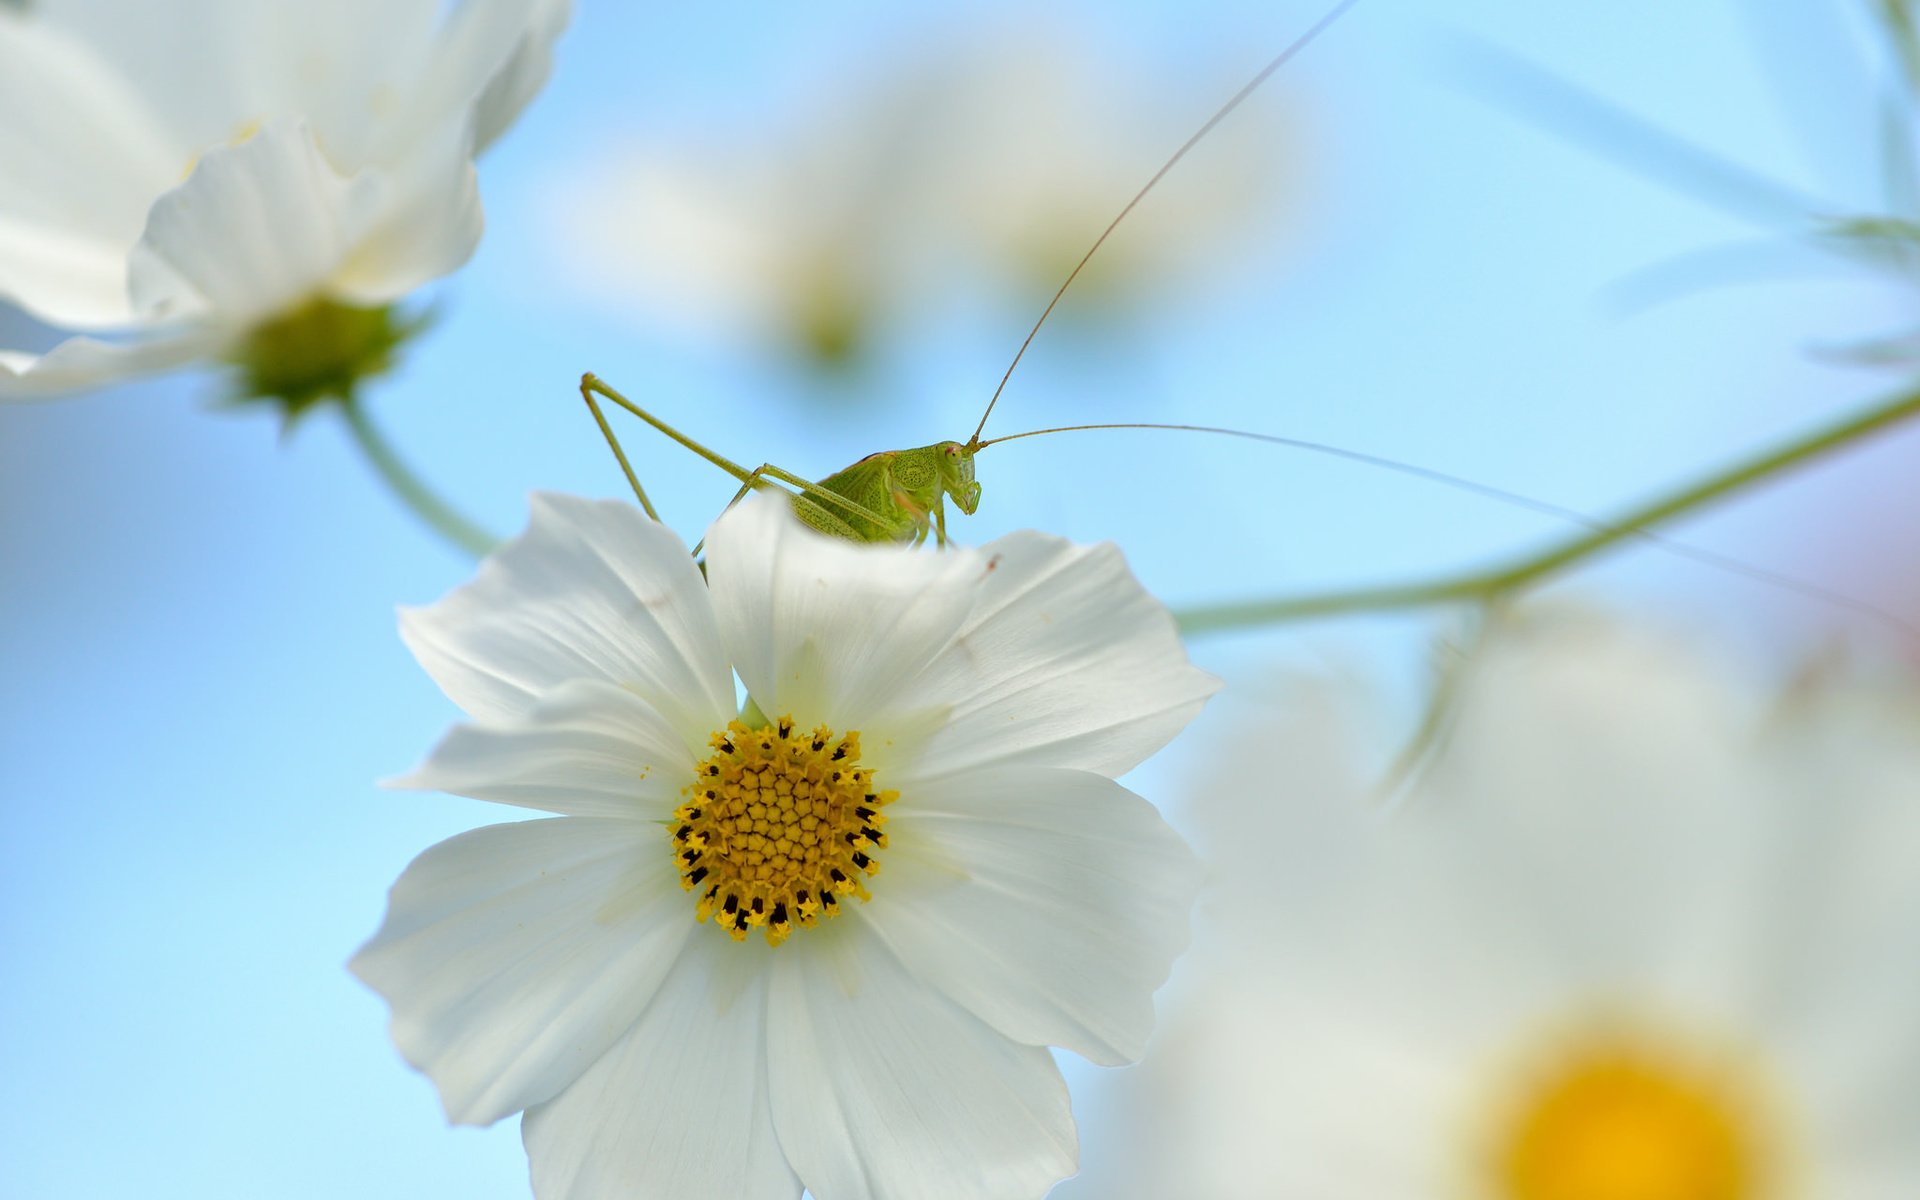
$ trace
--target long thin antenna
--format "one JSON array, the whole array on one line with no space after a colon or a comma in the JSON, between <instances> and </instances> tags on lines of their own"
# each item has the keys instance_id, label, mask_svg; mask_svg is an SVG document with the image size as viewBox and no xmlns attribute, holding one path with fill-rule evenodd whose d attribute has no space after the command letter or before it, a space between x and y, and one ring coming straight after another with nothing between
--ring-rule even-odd
<instances>
[{"instance_id":1,"label":"long thin antenna","mask_svg":"<svg viewBox=\"0 0 1920 1200\"><path fill-rule=\"evenodd\" d=\"M987 407L968 443L968 448L979 448L979 437L1010 377L1036 336L1066 292L1108 238L1141 201L1184 156L1272 75L1359 2L1355 0L1342 1L1264 67L1186 140L1133 197L1101 233L1065 279L1024 339L995 389Z\"/></svg>"},{"instance_id":2,"label":"long thin antenna","mask_svg":"<svg viewBox=\"0 0 1920 1200\"><path fill-rule=\"evenodd\" d=\"M1473 494L1569 522L1598 533L1633 536L1668 553L1869 618L1920 643L1920 628L1899 614L1852 595L1831 589L1813 581L1669 538L1652 530L1611 523L1568 507L1409 462L1304 439L1227 428L1184 424L1142 423L1109 423L1048 428L1003 436L978 443L977 449L1007 441L1048 434L1108 429L1136 429L1213 434L1278 445L1379 468Z\"/></svg>"},{"instance_id":3,"label":"long thin antenna","mask_svg":"<svg viewBox=\"0 0 1920 1200\"><path fill-rule=\"evenodd\" d=\"M1604 524L1578 511L1463 477L1396 459L1309 440L1222 427L1160 423L1105 423L1049 428L1002 436L979 443L979 449L1004 442L1049 434L1111 429L1136 429L1201 433L1239 438L1287 447L1376 467L1475 494L1596 529L1605 528Z\"/></svg>"}]
</instances>

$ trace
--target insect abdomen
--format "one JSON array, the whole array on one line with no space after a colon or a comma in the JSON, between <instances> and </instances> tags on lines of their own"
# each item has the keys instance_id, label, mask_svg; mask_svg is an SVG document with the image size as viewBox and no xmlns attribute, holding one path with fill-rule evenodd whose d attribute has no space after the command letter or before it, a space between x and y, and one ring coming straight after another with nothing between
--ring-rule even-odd
<instances>
[{"instance_id":1,"label":"insect abdomen","mask_svg":"<svg viewBox=\"0 0 1920 1200\"><path fill-rule=\"evenodd\" d=\"M818 482L817 488L847 498L855 507L840 507L825 499L798 494L793 497L794 510L803 522L822 532L859 541L888 542L912 539L918 527L912 515L901 511L889 482L890 465L895 452L884 451L872 454Z\"/></svg>"}]
</instances>

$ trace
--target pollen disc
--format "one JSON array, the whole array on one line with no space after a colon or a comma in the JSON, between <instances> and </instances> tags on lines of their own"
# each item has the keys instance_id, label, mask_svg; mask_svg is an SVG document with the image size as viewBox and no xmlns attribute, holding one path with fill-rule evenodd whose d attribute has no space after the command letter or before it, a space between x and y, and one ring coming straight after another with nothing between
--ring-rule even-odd
<instances>
[{"instance_id":1,"label":"pollen disc","mask_svg":"<svg viewBox=\"0 0 1920 1200\"><path fill-rule=\"evenodd\" d=\"M879 871L875 852L887 845L882 808L897 799L897 792L875 790L871 770L860 767L859 732L837 736L825 726L797 733L791 716L783 718L755 730L736 720L710 738L713 753L699 764L685 803L674 815L671 837L683 888L699 895L694 914L699 922L711 919L737 941L758 927L771 945L781 944L794 930L836 915L848 896L871 899L862 879Z\"/></svg>"},{"instance_id":2,"label":"pollen disc","mask_svg":"<svg viewBox=\"0 0 1920 1200\"><path fill-rule=\"evenodd\" d=\"M1494 1164L1500 1200L1752 1200L1775 1193L1765 1188L1764 1137L1752 1097L1734 1074L1709 1069L1671 1050L1606 1041L1567 1049L1552 1068L1534 1078L1508 1114Z\"/></svg>"}]
</instances>

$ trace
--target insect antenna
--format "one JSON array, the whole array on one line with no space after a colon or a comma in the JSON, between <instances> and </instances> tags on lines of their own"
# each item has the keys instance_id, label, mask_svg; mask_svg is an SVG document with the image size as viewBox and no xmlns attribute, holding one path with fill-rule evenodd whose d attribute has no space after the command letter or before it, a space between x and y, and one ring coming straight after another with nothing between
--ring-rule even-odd
<instances>
[{"instance_id":1,"label":"insect antenna","mask_svg":"<svg viewBox=\"0 0 1920 1200\"><path fill-rule=\"evenodd\" d=\"M1185 155L1283 66L1327 30L1361 0L1342 0L1302 35L1280 52L1222 106L1166 160L1103 230L1064 280L1026 336L1007 367L967 445L970 450L984 445L979 438L1011 375L1061 299L1111 234Z\"/></svg>"},{"instance_id":2,"label":"insect antenna","mask_svg":"<svg viewBox=\"0 0 1920 1200\"><path fill-rule=\"evenodd\" d=\"M1136 429L1200 433L1238 438L1272 444L1372 466L1460 490L1600 530L1610 528L1602 522L1570 508L1410 462L1305 439L1222 427L1167 423L1103 423L1046 428L997 437L977 443L979 449L1004 442L1049 434L1114 429Z\"/></svg>"},{"instance_id":3,"label":"insect antenna","mask_svg":"<svg viewBox=\"0 0 1920 1200\"><path fill-rule=\"evenodd\" d=\"M1387 470L1545 515L1602 534L1634 538L1664 552L1870 619L1920 644L1920 627L1897 613L1866 600L1803 578L1683 542L1643 527L1609 522L1572 508L1407 461L1300 438L1222 427L1169 423L1104 423L1045 428L978 441L975 450L1003 442L1059 433L1115 429L1130 429L1201 433L1262 442Z\"/></svg>"}]
</instances>

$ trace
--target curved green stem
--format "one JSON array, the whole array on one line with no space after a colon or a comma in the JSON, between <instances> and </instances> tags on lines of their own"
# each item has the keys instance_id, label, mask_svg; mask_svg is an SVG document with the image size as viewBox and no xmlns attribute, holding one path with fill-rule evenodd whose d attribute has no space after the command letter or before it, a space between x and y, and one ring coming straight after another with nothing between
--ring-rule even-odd
<instances>
[{"instance_id":1,"label":"curved green stem","mask_svg":"<svg viewBox=\"0 0 1920 1200\"><path fill-rule=\"evenodd\" d=\"M445 540L475 557L485 556L497 545L498 539L460 513L425 484L398 455L382 433L375 427L358 401L350 398L341 403L340 407L355 441L381 479L404 505Z\"/></svg>"},{"instance_id":2,"label":"curved green stem","mask_svg":"<svg viewBox=\"0 0 1920 1200\"><path fill-rule=\"evenodd\" d=\"M1680 517L1920 414L1920 387L1898 394L1849 417L1737 463L1574 536L1504 566L1411 583L1189 609L1175 614L1183 633L1195 634L1353 613L1414 609L1464 601L1485 602L1508 596L1592 558L1630 538L1646 538L1653 527Z\"/></svg>"},{"instance_id":3,"label":"curved green stem","mask_svg":"<svg viewBox=\"0 0 1920 1200\"><path fill-rule=\"evenodd\" d=\"M1920 93L1920 25L1917 25L1912 0L1876 0L1877 14L1903 70L1907 87L1913 92Z\"/></svg>"}]
</instances>

